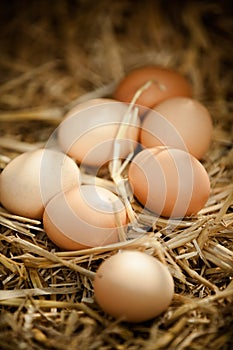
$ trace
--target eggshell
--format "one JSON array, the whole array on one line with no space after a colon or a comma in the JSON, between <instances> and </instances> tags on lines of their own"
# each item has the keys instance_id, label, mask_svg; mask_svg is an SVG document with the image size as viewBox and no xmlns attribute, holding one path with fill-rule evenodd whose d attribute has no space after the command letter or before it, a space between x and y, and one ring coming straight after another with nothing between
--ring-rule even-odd
<instances>
[{"instance_id":1,"label":"eggshell","mask_svg":"<svg viewBox=\"0 0 233 350\"><path fill-rule=\"evenodd\" d=\"M127 217L125 207L119 198L110 191L102 187L91 185L82 185L66 192L58 194L47 205L43 217L43 221L44 229L50 239L60 248L68 250L76 250L85 248L105 245L118 242L118 238L119 228L123 229L127 222Z\"/></svg>"},{"instance_id":2,"label":"eggshell","mask_svg":"<svg viewBox=\"0 0 233 350\"><path fill-rule=\"evenodd\" d=\"M78 186L80 182L80 172L78 167L72 159L60 152L48 149L37 149L39 150L23 153L15 158L5 167L0 176L0 200L3 206L11 212L11 213L31 218L41 218L46 204L54 195L63 190L67 190L75 186Z\"/></svg>"},{"instance_id":3,"label":"eggshell","mask_svg":"<svg viewBox=\"0 0 233 350\"><path fill-rule=\"evenodd\" d=\"M140 97L137 100L137 104L150 108L154 106L164 100L177 96L183 96L192 97L192 89L187 79L178 72L165 68L151 65L137 68L128 73L120 82L113 94L113 98L120 101L127 102L131 102L137 90L143 86L147 82L152 80L154 82L151 86L141 93Z\"/></svg>"},{"instance_id":4,"label":"eggshell","mask_svg":"<svg viewBox=\"0 0 233 350\"><path fill-rule=\"evenodd\" d=\"M94 290L97 303L102 307L104 311L117 318L122 318L127 321L134 322L139 322L147 320L157 316L166 310L170 304L172 300L174 292L174 284L173 279L167 267L154 257L138 251L128 250L130 251L122 251L108 258L101 264L96 273L94 281Z\"/></svg>"},{"instance_id":5,"label":"eggshell","mask_svg":"<svg viewBox=\"0 0 233 350\"><path fill-rule=\"evenodd\" d=\"M160 147L145 149L137 154L130 165L128 174L131 187L135 196L146 208L159 215L167 217L172 217L181 218L186 215L187 216L198 213L199 210L203 208L209 196L210 190L210 184L208 175L202 164L194 157L190 154L180 149Z\"/></svg>"},{"instance_id":6,"label":"eggshell","mask_svg":"<svg viewBox=\"0 0 233 350\"><path fill-rule=\"evenodd\" d=\"M213 127L210 114L206 107L198 101L190 98L180 97L170 99L166 100L157 105L154 109L147 113L143 121L140 136L140 142L145 147L152 147L165 145L186 150L199 159L203 157L209 148L212 137Z\"/></svg>"},{"instance_id":7,"label":"eggshell","mask_svg":"<svg viewBox=\"0 0 233 350\"><path fill-rule=\"evenodd\" d=\"M119 154L120 158L126 158L129 153L136 148L139 135L139 130L140 122L138 117L135 121L123 122L122 120L128 108L127 104L109 99L100 98L91 100L80 104L68 113L64 120L60 125L58 129L58 141L60 146L63 151L81 163L92 166L99 167L113 159L113 150L115 138L121 124L126 125L126 132L119 140L120 152Z\"/></svg>"}]
</instances>

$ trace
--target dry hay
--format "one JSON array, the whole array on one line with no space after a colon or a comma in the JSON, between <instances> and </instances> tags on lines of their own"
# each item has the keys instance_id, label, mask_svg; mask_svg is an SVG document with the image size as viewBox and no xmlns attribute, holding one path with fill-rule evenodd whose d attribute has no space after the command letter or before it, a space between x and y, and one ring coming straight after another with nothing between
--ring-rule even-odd
<instances>
[{"instance_id":1,"label":"dry hay","mask_svg":"<svg viewBox=\"0 0 233 350\"><path fill-rule=\"evenodd\" d=\"M161 218L157 220L149 213L142 216L140 224L144 234L133 231L131 239L112 246L89 249L75 252L60 251L47 239L40 222L12 215L1 208L0 273L1 286L0 297L0 349L7 349L120 349L141 349L146 350L167 349L220 350L232 349L233 339L233 256L232 241L233 237L232 130L232 22L230 1L118 1L114 2L102 1L0 1L0 17L2 28L0 35L0 164L2 169L14 157L24 151L42 146L61 120L67 110L80 101L94 97L110 95L117 81L129 70L137 66L152 63L174 68L186 75L193 85L195 97L204 103L211 112L214 122L214 138L210 149L203 162L209 174L212 189L210 198L206 206L198 215L178 223ZM92 276L101 261L118 250L130 248L139 249L157 257L168 265L175 281L175 297L167 312L153 320L139 324L130 324L113 319L100 310L93 300ZM139 209L135 202L134 209Z\"/></svg>"}]
</instances>

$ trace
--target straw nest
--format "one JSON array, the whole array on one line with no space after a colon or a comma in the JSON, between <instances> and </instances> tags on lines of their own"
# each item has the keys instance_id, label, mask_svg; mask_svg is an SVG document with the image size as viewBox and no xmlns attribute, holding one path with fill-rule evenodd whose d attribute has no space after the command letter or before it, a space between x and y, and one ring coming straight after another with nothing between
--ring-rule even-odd
<instances>
[{"instance_id":1,"label":"straw nest","mask_svg":"<svg viewBox=\"0 0 233 350\"><path fill-rule=\"evenodd\" d=\"M233 216L232 205L233 201L232 103L232 50L230 1L118 1L114 2L102 1L15 1L1 1L0 17L2 28L0 35L0 134L0 164L2 170L9 161L22 152L43 146L50 135L62 119L66 111L79 102L90 98L111 95L116 83L126 72L135 67L152 63L175 69L186 75L192 84L195 97L205 104L211 113L214 123L214 135L210 150L202 161L209 174L212 190L208 202L198 215L182 220L179 224L162 218L156 219L152 214L144 215L141 225L143 232L115 245L72 252L61 251L50 242L43 230L40 221L15 216L1 208L0 259L0 349L7 349L132 349L154 350L159 349L232 349L233 339ZM175 282L175 296L168 310L160 316L150 321L139 324L130 324L107 316L94 302L92 280L93 274L101 262L119 249L137 249L157 257L168 265Z\"/></svg>"}]
</instances>

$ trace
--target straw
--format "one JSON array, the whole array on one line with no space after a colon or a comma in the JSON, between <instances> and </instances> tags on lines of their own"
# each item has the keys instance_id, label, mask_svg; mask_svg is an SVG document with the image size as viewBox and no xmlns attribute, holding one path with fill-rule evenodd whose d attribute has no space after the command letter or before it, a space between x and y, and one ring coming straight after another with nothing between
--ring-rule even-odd
<instances>
[{"instance_id":1,"label":"straw","mask_svg":"<svg viewBox=\"0 0 233 350\"><path fill-rule=\"evenodd\" d=\"M120 240L115 244L75 251L64 251L55 246L46 235L41 221L15 215L0 207L0 348L4 350L20 349L95 350L127 349L132 350L204 350L228 350L232 349L233 299L233 200L232 189L233 170L232 143L232 22L230 1L143 1L107 2L103 1L74 1L70 2L63 1L55 2L22 2L0 3L0 18L2 25L0 36L0 165L1 171L17 154L43 146L62 120L67 111L79 104L92 98L106 97L110 98L118 82L133 68L153 64L176 70L186 76L193 88L193 97L201 101L209 109L214 125L213 139L209 150L201 161L208 173L211 185L211 195L204 208L196 215L178 220L159 217L144 208L133 197L127 183L127 169L134 155L132 151L124 162L119 160L119 141L126 131L125 125L133 123L137 115L136 96L132 102L116 137L113 162L95 177L82 173L82 183L94 183L109 189L120 196L127 208L129 223L127 230L119 230ZM137 324L131 324L113 318L102 311L95 301L93 282L96 270L103 261L120 250L135 249L155 257L167 266L174 279L175 294L171 304L165 312L152 320Z\"/></svg>"}]
</instances>

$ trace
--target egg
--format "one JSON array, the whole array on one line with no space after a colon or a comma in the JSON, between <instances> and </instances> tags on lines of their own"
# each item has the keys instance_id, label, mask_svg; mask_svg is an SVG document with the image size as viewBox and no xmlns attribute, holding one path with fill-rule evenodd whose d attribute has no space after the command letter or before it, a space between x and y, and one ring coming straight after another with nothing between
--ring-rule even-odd
<instances>
[{"instance_id":1,"label":"egg","mask_svg":"<svg viewBox=\"0 0 233 350\"><path fill-rule=\"evenodd\" d=\"M143 206L158 215L169 217L180 218L198 213L199 210L203 208L210 194L210 183L208 175L203 165L192 155L182 150L163 146L159 147L144 149L135 156L129 167L128 176L129 182L132 188L134 195Z\"/></svg>"},{"instance_id":2,"label":"egg","mask_svg":"<svg viewBox=\"0 0 233 350\"><path fill-rule=\"evenodd\" d=\"M113 159L114 155L114 142L120 126L125 124L125 134L119 140L120 158L126 158L128 154L134 150L138 143L140 122L137 116L135 120L129 121L123 121L123 118L128 108L127 104L110 99L104 98L100 98L87 101L78 105L68 113L58 129L58 141L60 146L63 151L75 159L81 164L97 167L101 166Z\"/></svg>"},{"instance_id":3,"label":"egg","mask_svg":"<svg viewBox=\"0 0 233 350\"><path fill-rule=\"evenodd\" d=\"M0 200L2 205L13 214L24 216L30 218L41 219L46 203L55 195L61 191L66 190L79 185L80 181L80 172L78 167L74 161L63 153L49 149L38 149L38 150L27 152L16 157L5 167L0 176Z\"/></svg>"},{"instance_id":4,"label":"egg","mask_svg":"<svg viewBox=\"0 0 233 350\"><path fill-rule=\"evenodd\" d=\"M174 293L174 284L173 279L167 267L157 259L143 252L131 250L126 250L118 253L108 258L99 266L94 279L94 290L95 298L97 302L105 312L117 318L121 318L126 321L135 322L142 322L153 318L159 315L168 308L172 300Z\"/></svg>"},{"instance_id":5,"label":"egg","mask_svg":"<svg viewBox=\"0 0 233 350\"><path fill-rule=\"evenodd\" d=\"M130 102L134 96L137 90L141 88L145 83L149 81L153 81L152 85L141 93L140 97L137 100L137 104L150 108L156 105L162 101L176 96L181 96L192 97L192 89L190 84L186 78L178 72L174 71L170 69L152 65L140 67L131 71L121 80L113 94L113 98L120 101L126 102ZM142 108L142 114L144 111Z\"/></svg>"},{"instance_id":6,"label":"egg","mask_svg":"<svg viewBox=\"0 0 233 350\"><path fill-rule=\"evenodd\" d=\"M167 99L156 106L155 108L148 112L143 121L140 136L140 143L145 147L152 147L164 145L186 150L199 159L203 158L203 157L208 150L211 142L213 130L212 120L209 112L205 106L197 100L185 97L177 97L175 98Z\"/></svg>"},{"instance_id":7,"label":"egg","mask_svg":"<svg viewBox=\"0 0 233 350\"><path fill-rule=\"evenodd\" d=\"M110 191L102 187L94 185L81 185L80 187L76 187L66 192L62 192L53 198L46 206L43 217L43 223L44 229L51 241L59 247L68 250L77 250L89 247L94 247L119 242L119 230L124 228L127 223L127 216L125 208L120 198Z\"/></svg>"}]
</instances>

